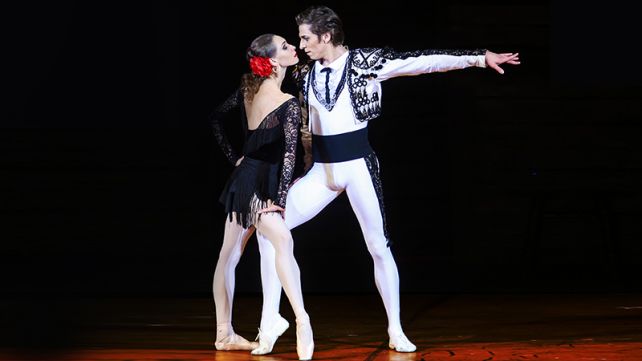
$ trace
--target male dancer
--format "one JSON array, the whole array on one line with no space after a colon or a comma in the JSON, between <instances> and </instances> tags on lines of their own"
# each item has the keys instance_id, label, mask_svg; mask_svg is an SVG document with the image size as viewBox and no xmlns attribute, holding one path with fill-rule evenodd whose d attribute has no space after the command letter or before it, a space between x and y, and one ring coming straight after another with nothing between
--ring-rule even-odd
<instances>
[{"instance_id":1,"label":"male dancer","mask_svg":"<svg viewBox=\"0 0 642 361\"><path fill-rule=\"evenodd\" d=\"M378 160L368 141L367 123L381 114L381 82L394 77L416 75L434 72L442 72L470 67L490 67L503 74L500 64L519 64L518 53L498 54L484 50L465 51L432 50L399 52L386 48L349 49L343 44L344 36L341 20L333 10L323 6L312 6L296 16L296 20L299 27L300 47L314 62L299 67L295 74L302 96L302 109L307 109L309 130L312 134L312 155L314 163L311 169L288 190L285 223L291 229L311 219L345 190L362 230L367 247L373 259L376 285L384 303L388 320L389 347L399 352L415 352L416 346L405 336L400 322L399 281L397 267L390 249L386 227ZM279 299L281 292L275 270L274 255L271 244L259 233L257 237L259 241L264 299L261 332L267 336L253 354L270 353L275 340L288 326L278 314Z\"/></svg>"}]
</instances>

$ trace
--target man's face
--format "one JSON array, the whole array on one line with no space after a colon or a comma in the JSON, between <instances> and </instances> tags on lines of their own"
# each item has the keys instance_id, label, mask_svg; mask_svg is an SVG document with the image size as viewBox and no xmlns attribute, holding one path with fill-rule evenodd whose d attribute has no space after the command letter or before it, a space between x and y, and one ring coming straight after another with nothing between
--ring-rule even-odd
<instances>
[{"instance_id":1,"label":"man's face","mask_svg":"<svg viewBox=\"0 0 642 361\"><path fill-rule=\"evenodd\" d=\"M299 26L299 40L300 38L299 48L304 51L312 60L317 60L322 58L329 44L330 43L323 43L321 37L311 32L309 24L303 24Z\"/></svg>"}]
</instances>

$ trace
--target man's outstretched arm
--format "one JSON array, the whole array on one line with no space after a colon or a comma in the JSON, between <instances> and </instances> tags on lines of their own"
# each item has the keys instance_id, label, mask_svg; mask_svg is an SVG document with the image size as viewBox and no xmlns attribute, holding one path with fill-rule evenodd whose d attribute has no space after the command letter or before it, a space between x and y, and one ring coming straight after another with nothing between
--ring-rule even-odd
<instances>
[{"instance_id":1,"label":"man's outstretched arm","mask_svg":"<svg viewBox=\"0 0 642 361\"><path fill-rule=\"evenodd\" d=\"M506 63L515 65L519 64L519 60L518 53L506 53L498 54L484 49L476 50L428 50L409 52L396 52L389 49L381 49L382 61L381 66L377 73L377 81L383 81L394 77L405 76L411 76L436 72L443 72L471 67L490 67L503 75L504 71L499 65Z\"/></svg>"}]
</instances>

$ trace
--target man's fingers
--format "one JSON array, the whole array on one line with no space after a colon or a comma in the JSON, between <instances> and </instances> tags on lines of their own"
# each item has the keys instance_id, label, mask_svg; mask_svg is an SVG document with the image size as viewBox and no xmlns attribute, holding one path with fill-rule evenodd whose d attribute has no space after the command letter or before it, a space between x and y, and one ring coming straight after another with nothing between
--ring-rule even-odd
<instances>
[{"instance_id":1,"label":"man's fingers","mask_svg":"<svg viewBox=\"0 0 642 361\"><path fill-rule=\"evenodd\" d=\"M489 64L490 66L491 67L496 70L499 74L504 74L504 70L499 67L498 65L494 64Z\"/></svg>"}]
</instances>

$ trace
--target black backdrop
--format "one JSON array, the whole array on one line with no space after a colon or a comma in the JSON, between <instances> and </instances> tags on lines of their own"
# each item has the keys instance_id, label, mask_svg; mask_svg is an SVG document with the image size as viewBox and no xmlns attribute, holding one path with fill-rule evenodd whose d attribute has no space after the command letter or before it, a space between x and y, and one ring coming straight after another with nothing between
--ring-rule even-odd
<instances>
[{"instance_id":1,"label":"black backdrop","mask_svg":"<svg viewBox=\"0 0 642 361\"><path fill-rule=\"evenodd\" d=\"M485 68L389 80L383 84L383 116L370 123L370 139L382 163L384 194L403 292L586 291L639 291L642 266L640 186L642 150L639 144L642 70L638 66L640 51L635 38L633 12L614 1L600 8L583 4L493 0L485 2L461 1L327 2L343 19L349 47L390 46L402 51L429 48L486 48L498 52L520 52L523 64L499 75ZM243 52L253 38L264 32L278 33L298 45L294 15L311 3L305 1L237 2L87 2L23 3L11 10L4 55L7 65L0 147L2 238L0 249L1 294L14 295L208 295L223 230L223 212L216 199L231 169L211 137L207 114L237 86L240 75L248 69ZM371 264L356 221L343 194L314 220L294 230L296 256L301 264L304 292L375 292ZM237 292L260 291L257 244L252 239L237 271Z\"/></svg>"}]
</instances>

